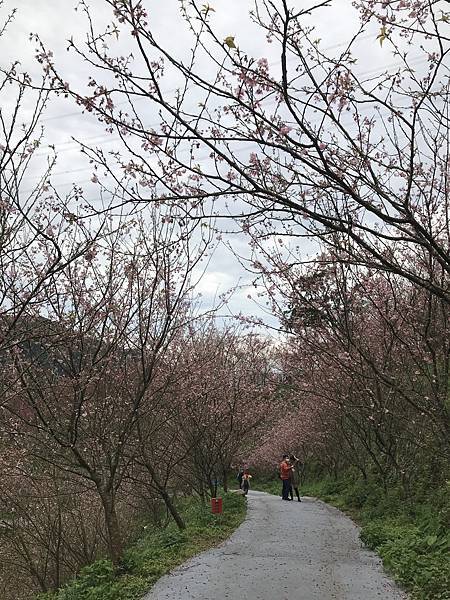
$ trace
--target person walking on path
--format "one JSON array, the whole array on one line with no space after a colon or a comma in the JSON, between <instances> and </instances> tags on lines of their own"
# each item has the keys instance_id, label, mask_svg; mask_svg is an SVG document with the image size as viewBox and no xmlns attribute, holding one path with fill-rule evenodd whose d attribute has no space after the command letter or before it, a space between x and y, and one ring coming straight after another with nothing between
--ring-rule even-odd
<instances>
[{"instance_id":1,"label":"person walking on path","mask_svg":"<svg viewBox=\"0 0 450 600\"><path fill-rule=\"evenodd\" d=\"M290 500L289 494L291 487L291 474L292 466L289 460L289 455L285 454L282 458L282 461L280 465L280 477L282 481L282 499L287 501Z\"/></svg>"},{"instance_id":2,"label":"person walking on path","mask_svg":"<svg viewBox=\"0 0 450 600\"><path fill-rule=\"evenodd\" d=\"M244 470L240 467L237 475L237 479L239 484L239 489L242 489L242 484L244 472Z\"/></svg>"},{"instance_id":3,"label":"person walking on path","mask_svg":"<svg viewBox=\"0 0 450 600\"><path fill-rule=\"evenodd\" d=\"M300 493L299 495L300 476L297 467L297 463L300 461L293 454L290 457L291 468L290 481L291 486L290 489L290 499L293 500L294 490L299 503L301 502Z\"/></svg>"},{"instance_id":4,"label":"person walking on path","mask_svg":"<svg viewBox=\"0 0 450 600\"><path fill-rule=\"evenodd\" d=\"M249 488L250 484L250 480L252 477L247 469L243 471L242 484L242 488L245 496L246 495L247 495Z\"/></svg>"}]
</instances>

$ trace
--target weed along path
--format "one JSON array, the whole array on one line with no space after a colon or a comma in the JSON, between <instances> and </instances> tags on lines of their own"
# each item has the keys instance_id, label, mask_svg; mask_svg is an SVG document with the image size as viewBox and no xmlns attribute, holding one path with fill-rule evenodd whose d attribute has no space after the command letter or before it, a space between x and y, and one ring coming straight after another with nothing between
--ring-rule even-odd
<instances>
[{"instance_id":1,"label":"weed along path","mask_svg":"<svg viewBox=\"0 0 450 600\"><path fill-rule=\"evenodd\" d=\"M214 549L200 554L158 581L145 600L351 600L402 600L408 597L385 575L375 554L362 548L357 528L351 520L337 510L319 501L307 498L302 502L284 502L278 497L251 490L248 499L248 515L244 522L225 543Z\"/></svg>"}]
</instances>

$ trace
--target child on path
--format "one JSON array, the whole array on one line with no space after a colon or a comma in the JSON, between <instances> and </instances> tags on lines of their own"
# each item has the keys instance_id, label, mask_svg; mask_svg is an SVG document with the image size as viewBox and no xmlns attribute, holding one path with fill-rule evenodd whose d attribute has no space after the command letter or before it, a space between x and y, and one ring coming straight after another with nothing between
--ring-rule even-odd
<instances>
[{"instance_id":1,"label":"child on path","mask_svg":"<svg viewBox=\"0 0 450 600\"><path fill-rule=\"evenodd\" d=\"M249 488L250 480L252 477L247 469L245 469L243 474L242 481L242 488L245 496L246 495L247 495Z\"/></svg>"}]
</instances>

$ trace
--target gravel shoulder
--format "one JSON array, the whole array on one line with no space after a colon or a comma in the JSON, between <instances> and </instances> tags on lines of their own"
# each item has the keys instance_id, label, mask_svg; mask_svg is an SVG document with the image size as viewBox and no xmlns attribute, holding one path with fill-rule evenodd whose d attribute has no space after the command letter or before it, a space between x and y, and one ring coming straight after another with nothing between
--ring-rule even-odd
<instances>
[{"instance_id":1,"label":"gravel shoulder","mask_svg":"<svg viewBox=\"0 0 450 600\"><path fill-rule=\"evenodd\" d=\"M306 498L300 503L283 501L277 496L251 491L248 496L248 513L245 521L226 542L216 548L198 555L159 580L143 600L289 600L404 600L408 598L383 572L380 559L372 552L363 548L358 536L358 528L349 518L336 509L316 499Z\"/></svg>"}]
</instances>

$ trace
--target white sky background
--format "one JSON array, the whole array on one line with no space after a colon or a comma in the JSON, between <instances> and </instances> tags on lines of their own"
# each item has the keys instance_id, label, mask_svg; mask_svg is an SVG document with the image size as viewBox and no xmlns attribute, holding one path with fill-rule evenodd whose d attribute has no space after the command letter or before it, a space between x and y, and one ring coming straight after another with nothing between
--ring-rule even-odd
<instances>
[{"instance_id":1,"label":"white sky background","mask_svg":"<svg viewBox=\"0 0 450 600\"><path fill-rule=\"evenodd\" d=\"M35 43L29 41L29 32L38 33L47 47L53 51L55 63L74 88L84 88L90 72L72 52L66 52L67 40L72 36L77 43L84 42L87 20L82 11L75 11L76 2L72 0L7 0L0 12L3 16L13 8L17 9L16 19L1 42L1 62L6 66L10 61L19 60L23 69L38 77L41 68L34 59ZM105 133L104 126L91 115L85 114L70 100L56 99L48 107L43 119L46 143L55 145L58 152L58 162L51 180L62 194L69 191L71 184L76 183L83 187L87 197L98 193L95 185L91 183L92 170L74 142L71 136L101 147L105 152L115 148L116 141L113 135ZM273 74L281 69L277 45L267 43L264 32L257 30L247 15L254 2L247 0L210 0L215 12L211 13L210 22L219 39L233 34L240 48L256 59L263 57L268 59ZM255 289L247 287L252 278L225 246L219 246L209 264L208 270L198 287L208 305L214 297L239 283L242 287L234 296L230 304L230 311L263 316L272 326L277 323L252 301L247 294L255 296ZM321 38L321 48L333 48L348 41L351 35L358 28L358 19L350 0L333 0L332 7L313 14L311 21L317 28L317 38ZM157 31L160 40L178 54L188 52L192 38L180 16L178 0L154 0L143 3L148 7L151 27ZM375 22L357 46L358 72L379 72L396 63L388 44L381 46L376 39L380 27ZM90 0L100 27L113 20L111 10L102 0ZM247 240L241 236L235 236L230 242L240 255L249 256ZM156 109L152 108L148 117L150 126L159 122ZM37 160L36 173L30 172L29 181L31 189L40 168ZM305 240L304 253L311 252L315 246ZM45 160L46 150L44 145L38 153L41 160ZM172 90L179 82L174 81Z\"/></svg>"}]
</instances>

